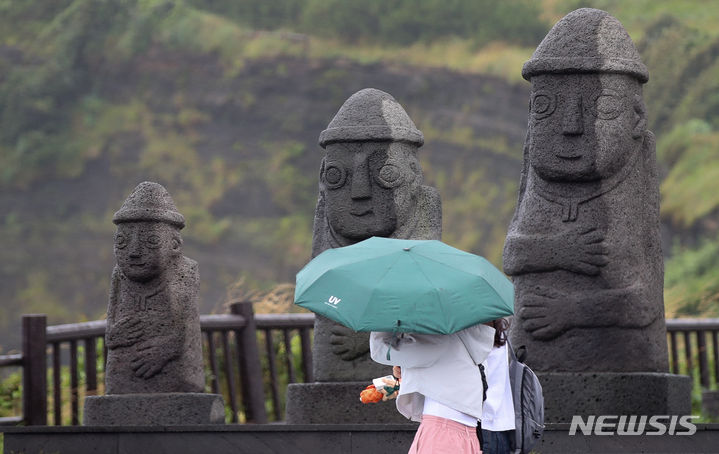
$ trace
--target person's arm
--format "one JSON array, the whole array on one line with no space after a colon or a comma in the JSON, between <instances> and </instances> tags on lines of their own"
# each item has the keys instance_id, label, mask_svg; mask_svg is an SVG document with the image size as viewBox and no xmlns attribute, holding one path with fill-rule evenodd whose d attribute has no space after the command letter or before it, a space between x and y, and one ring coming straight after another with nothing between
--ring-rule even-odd
<instances>
[{"instance_id":1,"label":"person's arm","mask_svg":"<svg viewBox=\"0 0 719 454\"><path fill-rule=\"evenodd\" d=\"M391 345L393 334L386 332L372 332L370 336L370 350L372 359L381 364L405 367L426 367L433 364L447 348L447 336L436 334L413 334L401 333L396 348Z\"/></svg>"}]
</instances>

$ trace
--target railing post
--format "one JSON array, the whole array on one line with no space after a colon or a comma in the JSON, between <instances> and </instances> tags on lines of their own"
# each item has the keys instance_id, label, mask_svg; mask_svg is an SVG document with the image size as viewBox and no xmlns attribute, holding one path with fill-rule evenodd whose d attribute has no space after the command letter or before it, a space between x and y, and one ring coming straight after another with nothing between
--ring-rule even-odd
<instances>
[{"instance_id":1,"label":"railing post","mask_svg":"<svg viewBox=\"0 0 719 454\"><path fill-rule=\"evenodd\" d=\"M303 363L302 364L304 380L307 383L313 382L314 380L312 373L313 372L312 361L312 347L310 337L310 328L301 328L300 333Z\"/></svg>"},{"instance_id":2,"label":"railing post","mask_svg":"<svg viewBox=\"0 0 719 454\"><path fill-rule=\"evenodd\" d=\"M700 375L700 383L703 388L709 389L710 385L709 378L709 370L707 349L705 331L703 330L699 330L696 332L697 338L697 346L699 363Z\"/></svg>"},{"instance_id":3,"label":"railing post","mask_svg":"<svg viewBox=\"0 0 719 454\"><path fill-rule=\"evenodd\" d=\"M672 363L671 368L673 374L679 374L679 360L677 342L677 338L676 331L669 331L670 339L670 354L672 359Z\"/></svg>"},{"instance_id":4,"label":"railing post","mask_svg":"<svg viewBox=\"0 0 719 454\"><path fill-rule=\"evenodd\" d=\"M47 425L47 394L46 371L46 328L47 324L46 315L42 314L28 314L22 316L22 340L23 362L23 407L24 421L26 425Z\"/></svg>"},{"instance_id":5,"label":"railing post","mask_svg":"<svg viewBox=\"0 0 719 454\"><path fill-rule=\"evenodd\" d=\"M235 302L230 305L230 313L243 316L246 322L245 327L239 333L238 341L243 352L240 356L240 373L246 421L253 423L267 423L267 417L265 406L263 377L256 333L256 326L252 302Z\"/></svg>"}]
</instances>

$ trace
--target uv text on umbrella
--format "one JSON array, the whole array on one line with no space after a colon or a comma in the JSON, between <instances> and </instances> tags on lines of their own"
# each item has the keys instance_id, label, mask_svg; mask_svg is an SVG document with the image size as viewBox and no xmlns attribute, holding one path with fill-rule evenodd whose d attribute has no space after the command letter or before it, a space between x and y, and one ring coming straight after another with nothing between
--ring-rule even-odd
<instances>
[{"instance_id":1,"label":"uv text on umbrella","mask_svg":"<svg viewBox=\"0 0 719 454\"><path fill-rule=\"evenodd\" d=\"M340 298L334 296L330 296L328 300L328 301L325 302L326 305L336 308L338 304L341 300Z\"/></svg>"}]
</instances>

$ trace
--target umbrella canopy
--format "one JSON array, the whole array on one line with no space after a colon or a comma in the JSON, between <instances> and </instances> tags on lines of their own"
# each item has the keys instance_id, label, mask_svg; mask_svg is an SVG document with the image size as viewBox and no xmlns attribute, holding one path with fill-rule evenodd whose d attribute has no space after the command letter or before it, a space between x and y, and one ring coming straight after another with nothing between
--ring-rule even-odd
<instances>
[{"instance_id":1,"label":"umbrella canopy","mask_svg":"<svg viewBox=\"0 0 719 454\"><path fill-rule=\"evenodd\" d=\"M435 240L404 240L373 237L354 245L326 250L305 266L296 276L295 303L356 331L387 331L438 334L451 334L467 327L513 314L514 291L512 283L486 259L457 249Z\"/></svg>"}]
</instances>

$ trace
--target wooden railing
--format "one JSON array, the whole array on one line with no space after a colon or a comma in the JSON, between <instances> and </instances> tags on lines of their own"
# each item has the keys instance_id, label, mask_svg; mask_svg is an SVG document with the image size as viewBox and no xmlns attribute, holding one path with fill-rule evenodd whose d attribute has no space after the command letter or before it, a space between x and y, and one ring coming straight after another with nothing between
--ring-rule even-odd
<instances>
[{"instance_id":1,"label":"wooden railing","mask_svg":"<svg viewBox=\"0 0 719 454\"><path fill-rule=\"evenodd\" d=\"M253 314L251 303L239 302L231 305L229 314L200 316L209 392L223 394L231 422L250 422L261 423L281 420L283 416L283 391L288 383L313 381L312 373L311 338L314 320L314 314ZM104 373L107 355L104 346L105 320L63 325L47 326L45 315L24 315L22 319L23 354L0 356L0 367L21 367L23 372L23 417L0 418L0 424L46 425L48 421L47 405L51 401L53 425L76 424L80 423L80 406L84 397L101 391L102 381L98 375ZM719 380L719 319L670 319L666 321L670 372L691 375L704 389L715 389ZM50 387L47 382L48 361L51 372ZM299 365L292 352L299 348ZM63 408L63 402L69 402L69 408ZM63 367L69 374L62 374Z\"/></svg>"},{"instance_id":2,"label":"wooden railing","mask_svg":"<svg viewBox=\"0 0 719 454\"><path fill-rule=\"evenodd\" d=\"M698 378L700 386L706 389L716 389L719 379L719 319L715 318L709 319L670 319L666 321L669 350L670 371L675 374L683 374Z\"/></svg>"},{"instance_id":3,"label":"wooden railing","mask_svg":"<svg viewBox=\"0 0 719 454\"><path fill-rule=\"evenodd\" d=\"M230 305L230 314L202 315L200 320L203 337L203 350L210 392L223 394L230 422L264 423L282 419L284 404L281 391L288 383L312 381L311 334L314 322L314 314L254 314L250 302L238 302ZM0 356L0 367L7 366L21 367L23 371L23 417L1 418L0 424L48 425L48 402L50 400L52 425L80 424L80 406L85 396L97 394L102 386L97 373L104 374L107 352L104 344L105 320L63 325L47 326L45 315L23 315L23 354ZM295 337L299 339L299 364L295 364L292 344ZM47 383L48 361L51 372L51 384ZM63 408L63 402L69 402L69 408Z\"/></svg>"}]
</instances>

